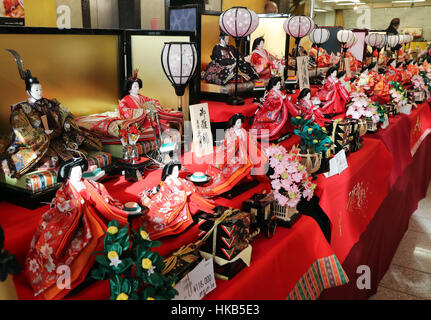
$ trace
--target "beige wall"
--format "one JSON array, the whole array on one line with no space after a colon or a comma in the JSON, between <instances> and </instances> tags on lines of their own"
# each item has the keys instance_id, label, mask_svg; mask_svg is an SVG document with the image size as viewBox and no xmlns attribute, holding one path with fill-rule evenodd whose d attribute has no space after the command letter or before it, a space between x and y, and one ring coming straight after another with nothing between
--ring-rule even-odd
<instances>
[{"instance_id":1,"label":"beige wall","mask_svg":"<svg viewBox=\"0 0 431 320\"><path fill-rule=\"evenodd\" d=\"M314 20L317 25L321 27L324 26L335 26L335 11L330 11L326 12L315 12Z\"/></svg>"},{"instance_id":2,"label":"beige wall","mask_svg":"<svg viewBox=\"0 0 431 320\"><path fill-rule=\"evenodd\" d=\"M147 30L151 30L151 19L153 18L158 19L158 27L157 29L161 30L165 30L165 0L141 0L141 28Z\"/></svg>"},{"instance_id":3,"label":"beige wall","mask_svg":"<svg viewBox=\"0 0 431 320\"><path fill-rule=\"evenodd\" d=\"M223 0L222 6L223 10L223 11L235 6L244 6L249 8L257 13L264 13L264 7L267 1L268 0Z\"/></svg>"},{"instance_id":4,"label":"beige wall","mask_svg":"<svg viewBox=\"0 0 431 320\"><path fill-rule=\"evenodd\" d=\"M56 7L60 6L61 5L66 5L70 7L71 11L71 27L74 28L81 28L83 27L82 16L82 9L81 0L56 0Z\"/></svg>"},{"instance_id":5,"label":"beige wall","mask_svg":"<svg viewBox=\"0 0 431 320\"><path fill-rule=\"evenodd\" d=\"M423 27L424 40L431 40L431 25L430 23L431 7L426 6L424 7L417 7L409 8L411 7L397 8L377 8L373 9L367 8L360 8L356 11L352 10L343 10L344 26L346 28L354 28L356 27L374 29L386 29L390 23L391 19L396 17L400 18L400 29L407 27Z\"/></svg>"}]
</instances>

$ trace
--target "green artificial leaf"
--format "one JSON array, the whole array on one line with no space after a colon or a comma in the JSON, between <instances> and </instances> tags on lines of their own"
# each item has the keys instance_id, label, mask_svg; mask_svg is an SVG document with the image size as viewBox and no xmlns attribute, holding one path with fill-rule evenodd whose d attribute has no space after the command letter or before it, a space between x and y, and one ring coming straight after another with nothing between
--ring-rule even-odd
<instances>
[{"instance_id":1,"label":"green artificial leaf","mask_svg":"<svg viewBox=\"0 0 431 320\"><path fill-rule=\"evenodd\" d=\"M123 279L121 286L121 292L126 293L128 295L130 295L132 286L129 280L127 279Z\"/></svg>"},{"instance_id":2,"label":"green artificial leaf","mask_svg":"<svg viewBox=\"0 0 431 320\"><path fill-rule=\"evenodd\" d=\"M111 296L113 296L117 297L122 291L121 292L122 283L121 276L119 275L113 275L111 279L110 278L110 282Z\"/></svg>"},{"instance_id":3,"label":"green artificial leaf","mask_svg":"<svg viewBox=\"0 0 431 320\"><path fill-rule=\"evenodd\" d=\"M103 280L107 279L107 272L101 268L99 268L91 270L90 275L91 278L98 280Z\"/></svg>"},{"instance_id":4,"label":"green artificial leaf","mask_svg":"<svg viewBox=\"0 0 431 320\"><path fill-rule=\"evenodd\" d=\"M110 262L109 258L105 255L97 255L95 259L97 263L101 264L100 265L109 267Z\"/></svg>"}]
</instances>

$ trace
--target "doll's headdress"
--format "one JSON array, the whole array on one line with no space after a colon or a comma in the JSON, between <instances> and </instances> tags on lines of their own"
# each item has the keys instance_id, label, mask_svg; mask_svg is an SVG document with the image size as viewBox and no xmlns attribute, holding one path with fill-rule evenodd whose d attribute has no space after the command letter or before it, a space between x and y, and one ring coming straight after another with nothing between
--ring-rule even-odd
<instances>
[{"instance_id":1,"label":"doll's headdress","mask_svg":"<svg viewBox=\"0 0 431 320\"><path fill-rule=\"evenodd\" d=\"M21 79L25 81L26 89L26 90L30 90L32 84L39 84L39 80L35 77L33 77L30 70L24 68L23 60L20 56L15 50L11 49L6 49L6 51L10 52L13 56L17 65L19 73Z\"/></svg>"}]
</instances>

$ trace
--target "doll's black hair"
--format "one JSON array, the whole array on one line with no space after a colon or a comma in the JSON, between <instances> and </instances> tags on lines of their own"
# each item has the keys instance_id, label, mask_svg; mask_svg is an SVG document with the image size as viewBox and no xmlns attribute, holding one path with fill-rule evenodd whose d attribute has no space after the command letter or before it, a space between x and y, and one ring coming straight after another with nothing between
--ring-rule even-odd
<instances>
[{"instance_id":1,"label":"doll's black hair","mask_svg":"<svg viewBox=\"0 0 431 320\"><path fill-rule=\"evenodd\" d=\"M263 36L257 38L253 41L252 50L253 51L254 51L260 43L262 41L266 42L265 41Z\"/></svg>"},{"instance_id":2,"label":"doll's black hair","mask_svg":"<svg viewBox=\"0 0 431 320\"><path fill-rule=\"evenodd\" d=\"M338 70L337 67L333 66L331 67L327 70L326 77L327 77L335 71L337 71L338 74Z\"/></svg>"},{"instance_id":3,"label":"doll's black hair","mask_svg":"<svg viewBox=\"0 0 431 320\"><path fill-rule=\"evenodd\" d=\"M339 79L345 76L346 72L347 71L343 70L337 73L337 78Z\"/></svg>"},{"instance_id":4,"label":"doll's black hair","mask_svg":"<svg viewBox=\"0 0 431 320\"><path fill-rule=\"evenodd\" d=\"M387 66L391 66L389 65L394 61L396 60L393 58L392 58L387 62Z\"/></svg>"},{"instance_id":5,"label":"doll's black hair","mask_svg":"<svg viewBox=\"0 0 431 320\"><path fill-rule=\"evenodd\" d=\"M368 70L370 71L376 66L376 62L373 62L368 65Z\"/></svg>"},{"instance_id":6,"label":"doll's black hair","mask_svg":"<svg viewBox=\"0 0 431 320\"><path fill-rule=\"evenodd\" d=\"M266 89L269 92L278 82L282 82L280 81L282 80L280 76L275 76L277 77L272 77L269 81L267 86Z\"/></svg>"},{"instance_id":7,"label":"doll's black hair","mask_svg":"<svg viewBox=\"0 0 431 320\"><path fill-rule=\"evenodd\" d=\"M359 77L356 76L352 76L349 81L352 83Z\"/></svg>"},{"instance_id":8,"label":"doll's black hair","mask_svg":"<svg viewBox=\"0 0 431 320\"><path fill-rule=\"evenodd\" d=\"M173 161L168 163L167 163L164 167L162 172L161 181L165 181L165 180L168 176L172 174L174 168L177 167L178 167L179 170L181 170L182 166L180 162L178 161Z\"/></svg>"},{"instance_id":9,"label":"doll's black hair","mask_svg":"<svg viewBox=\"0 0 431 320\"><path fill-rule=\"evenodd\" d=\"M309 88L306 88L302 89L297 99L297 101L300 101L302 99L309 93L311 94L311 90Z\"/></svg>"},{"instance_id":10,"label":"doll's black hair","mask_svg":"<svg viewBox=\"0 0 431 320\"><path fill-rule=\"evenodd\" d=\"M134 79L130 78L128 79L126 79L124 85L124 89L127 95L131 89L134 82L137 82L139 86L140 89L142 89L143 85L143 83L141 79L139 78Z\"/></svg>"},{"instance_id":11,"label":"doll's black hair","mask_svg":"<svg viewBox=\"0 0 431 320\"><path fill-rule=\"evenodd\" d=\"M25 80L25 85L26 91L30 92L31 91L31 87L35 84L40 84L39 80L37 79L39 78L34 77L30 77Z\"/></svg>"},{"instance_id":12,"label":"doll's black hair","mask_svg":"<svg viewBox=\"0 0 431 320\"><path fill-rule=\"evenodd\" d=\"M226 129L228 129L234 127L235 124L238 119L242 119L241 120L243 124L245 122L245 118L243 114L238 113L234 115L229 119Z\"/></svg>"},{"instance_id":13,"label":"doll's black hair","mask_svg":"<svg viewBox=\"0 0 431 320\"><path fill-rule=\"evenodd\" d=\"M398 68L402 66L403 64L403 62L399 62L396 64L396 68Z\"/></svg>"},{"instance_id":14,"label":"doll's black hair","mask_svg":"<svg viewBox=\"0 0 431 320\"><path fill-rule=\"evenodd\" d=\"M228 34L224 32L224 31L220 29L219 40L227 36L228 36Z\"/></svg>"},{"instance_id":15,"label":"doll's black hair","mask_svg":"<svg viewBox=\"0 0 431 320\"><path fill-rule=\"evenodd\" d=\"M66 181L69 177L72 169L73 168L77 166L81 166L82 172L84 172L88 170L88 161L84 158L79 157L75 157L73 158L68 160L60 167L57 180L60 182L62 181Z\"/></svg>"}]
</instances>

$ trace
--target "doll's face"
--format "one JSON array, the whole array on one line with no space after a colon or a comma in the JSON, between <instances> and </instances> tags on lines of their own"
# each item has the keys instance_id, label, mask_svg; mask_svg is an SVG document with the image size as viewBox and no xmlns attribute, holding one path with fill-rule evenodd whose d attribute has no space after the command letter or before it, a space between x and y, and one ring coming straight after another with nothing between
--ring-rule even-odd
<instances>
[{"instance_id":1,"label":"doll's face","mask_svg":"<svg viewBox=\"0 0 431 320\"><path fill-rule=\"evenodd\" d=\"M224 36L226 37L223 37L220 39L220 43L223 45L228 45L229 43L229 36Z\"/></svg>"},{"instance_id":2,"label":"doll's face","mask_svg":"<svg viewBox=\"0 0 431 320\"><path fill-rule=\"evenodd\" d=\"M336 70L334 71L330 74L331 77L336 78L337 72Z\"/></svg>"},{"instance_id":3,"label":"doll's face","mask_svg":"<svg viewBox=\"0 0 431 320\"><path fill-rule=\"evenodd\" d=\"M42 86L39 84L33 84L31 87L30 93L33 98L37 100L43 99L42 98L43 93L42 89Z\"/></svg>"},{"instance_id":4,"label":"doll's face","mask_svg":"<svg viewBox=\"0 0 431 320\"><path fill-rule=\"evenodd\" d=\"M310 100L311 98L311 93L307 93L307 95L305 97L306 100Z\"/></svg>"},{"instance_id":5,"label":"doll's face","mask_svg":"<svg viewBox=\"0 0 431 320\"><path fill-rule=\"evenodd\" d=\"M70 172L69 179L72 182L77 182L81 180L82 178L82 169L80 165L73 167Z\"/></svg>"},{"instance_id":6,"label":"doll's face","mask_svg":"<svg viewBox=\"0 0 431 320\"><path fill-rule=\"evenodd\" d=\"M396 67L396 64L394 60L392 63L391 61L391 66L394 67Z\"/></svg>"},{"instance_id":7,"label":"doll's face","mask_svg":"<svg viewBox=\"0 0 431 320\"><path fill-rule=\"evenodd\" d=\"M174 166L173 170L171 174L171 177L174 178L178 178L179 176L179 168L178 166Z\"/></svg>"},{"instance_id":8,"label":"doll's face","mask_svg":"<svg viewBox=\"0 0 431 320\"><path fill-rule=\"evenodd\" d=\"M234 125L235 130L236 129L240 129L242 126L242 121L239 117L239 119L237 119Z\"/></svg>"},{"instance_id":9,"label":"doll's face","mask_svg":"<svg viewBox=\"0 0 431 320\"><path fill-rule=\"evenodd\" d=\"M274 86L275 89L280 90L281 88L281 83L279 80Z\"/></svg>"},{"instance_id":10,"label":"doll's face","mask_svg":"<svg viewBox=\"0 0 431 320\"><path fill-rule=\"evenodd\" d=\"M264 46L264 40L261 40L259 44L258 45L258 49L263 50Z\"/></svg>"},{"instance_id":11,"label":"doll's face","mask_svg":"<svg viewBox=\"0 0 431 320\"><path fill-rule=\"evenodd\" d=\"M138 82L134 82L132 85L130 91L129 89L129 93L134 95L138 95L140 88L139 89L139 84Z\"/></svg>"}]
</instances>

